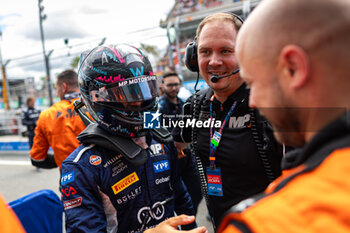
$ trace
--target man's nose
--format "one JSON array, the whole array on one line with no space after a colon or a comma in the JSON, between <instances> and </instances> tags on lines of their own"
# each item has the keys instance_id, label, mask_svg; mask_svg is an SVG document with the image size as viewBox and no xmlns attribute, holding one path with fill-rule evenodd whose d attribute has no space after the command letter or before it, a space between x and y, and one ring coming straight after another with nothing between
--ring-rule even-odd
<instances>
[{"instance_id":1,"label":"man's nose","mask_svg":"<svg viewBox=\"0 0 350 233\"><path fill-rule=\"evenodd\" d=\"M213 53L211 57L210 58L209 65L214 66L221 65L222 63L222 59L221 55L217 53Z\"/></svg>"}]
</instances>

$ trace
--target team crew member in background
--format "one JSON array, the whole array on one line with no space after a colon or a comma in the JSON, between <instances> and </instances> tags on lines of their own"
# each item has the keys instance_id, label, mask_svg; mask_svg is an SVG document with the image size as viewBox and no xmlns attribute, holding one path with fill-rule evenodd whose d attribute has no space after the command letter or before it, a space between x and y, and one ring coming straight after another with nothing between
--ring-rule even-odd
<instances>
[{"instance_id":1,"label":"team crew member in background","mask_svg":"<svg viewBox=\"0 0 350 233\"><path fill-rule=\"evenodd\" d=\"M159 97L159 111L164 115L174 116L172 120L178 120L174 117L178 114L181 114L182 109L183 105L184 104L182 100L177 97L178 93L181 86L181 80L176 72L170 72L168 73L163 74L162 79L162 83L163 95ZM168 131L172 131L172 127L167 127Z\"/></svg>"},{"instance_id":2,"label":"team crew member in background","mask_svg":"<svg viewBox=\"0 0 350 233\"><path fill-rule=\"evenodd\" d=\"M242 77L251 88L249 105L260 109L261 113L270 121L274 128L275 135L280 142L302 148L288 153L282 164L286 172L268 187L265 192L240 203L231 209L231 213L226 217L220 227L219 232L264 232L268 233L293 232L350 232L350 164L350 54L350 2L346 0L264 0L250 15L238 35L236 49Z\"/></svg>"},{"instance_id":3,"label":"team crew member in background","mask_svg":"<svg viewBox=\"0 0 350 233\"><path fill-rule=\"evenodd\" d=\"M35 130L34 144L30 152L31 160L33 165L38 167L45 168L61 167L62 161L75 149L80 145L76 137L81 131L85 129L83 122L74 110L73 102L80 97L79 91L77 73L73 70L66 70L59 74L56 81L57 95L62 100L53 105L41 113L37 122L37 126ZM54 154L47 153L50 147L53 149Z\"/></svg>"},{"instance_id":4,"label":"team crew member in background","mask_svg":"<svg viewBox=\"0 0 350 233\"><path fill-rule=\"evenodd\" d=\"M282 146L275 141L268 124L256 111L249 108L248 103L249 91L239 75L239 69L236 57L235 48L236 35L242 24L242 20L234 15L227 13L216 13L205 18L199 25L196 32L196 39L187 47L186 56L187 67L192 71L199 71L201 75L210 88L196 93L187 101L189 105L184 106L184 115L192 115L191 119L202 121L222 122L206 128L192 127L174 129L173 135L176 142L186 143L192 142L194 149L194 154L199 157L199 161L203 166L201 179L204 195L208 194L208 210L214 221L214 227L219 225L221 217L231 206L248 197L264 190L270 182L281 174L280 164L282 156ZM219 76L228 76L223 78Z\"/></svg>"},{"instance_id":5,"label":"team crew member in background","mask_svg":"<svg viewBox=\"0 0 350 233\"><path fill-rule=\"evenodd\" d=\"M177 115L181 115L184 102L178 97L178 93L181 86L181 80L176 72L170 72L166 73L162 76L162 84L164 93L159 99L159 112L162 113L162 119L169 121L177 121L178 119ZM190 153L190 149L186 149L184 154L179 154L178 159L179 157L179 172L191 197L194 208L196 213L202 197L200 182L194 158ZM172 130L172 126L166 128L171 132Z\"/></svg>"},{"instance_id":6,"label":"team crew member in background","mask_svg":"<svg viewBox=\"0 0 350 233\"><path fill-rule=\"evenodd\" d=\"M177 172L177 152L171 136L165 128L154 130L143 128L143 112L156 111L158 92L157 77L153 74L151 65L148 59L140 49L124 44L119 45L99 46L81 56L80 66L78 74L81 93L84 101L95 122L91 122L87 127L78 137L82 144L63 162L61 184L62 199L65 210L67 232L139 232L155 226L164 220L173 216L175 211L177 215L185 214L190 215L194 214L192 202ZM191 217L191 221L180 221L190 225L182 226L182 230L195 228L195 223L189 223L195 220ZM203 228L199 228L196 232L203 232Z\"/></svg>"},{"instance_id":7,"label":"team crew member in background","mask_svg":"<svg viewBox=\"0 0 350 233\"><path fill-rule=\"evenodd\" d=\"M33 141L35 134L34 130L35 130L37 120L38 120L40 112L40 110L35 108L35 98L33 97L28 97L26 103L27 107L28 107L26 111L23 111L21 116L22 124L27 126L27 129L26 134L29 140L29 145L31 149L33 145Z\"/></svg>"}]
</instances>

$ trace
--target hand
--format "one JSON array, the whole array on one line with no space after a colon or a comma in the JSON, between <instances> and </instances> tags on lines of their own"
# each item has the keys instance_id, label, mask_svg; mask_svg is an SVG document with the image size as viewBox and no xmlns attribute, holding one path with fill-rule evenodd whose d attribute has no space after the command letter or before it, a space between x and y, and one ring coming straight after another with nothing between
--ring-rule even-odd
<instances>
[{"instance_id":1,"label":"hand","mask_svg":"<svg viewBox=\"0 0 350 233\"><path fill-rule=\"evenodd\" d=\"M146 230L144 233L163 233L174 232L172 233L181 232L176 228L180 225L186 225L193 222L196 218L193 216L181 215L179 216L173 217L166 220L162 222L154 228ZM195 233L208 233L207 229L204 227L199 227L189 231L184 231L182 232Z\"/></svg>"}]
</instances>

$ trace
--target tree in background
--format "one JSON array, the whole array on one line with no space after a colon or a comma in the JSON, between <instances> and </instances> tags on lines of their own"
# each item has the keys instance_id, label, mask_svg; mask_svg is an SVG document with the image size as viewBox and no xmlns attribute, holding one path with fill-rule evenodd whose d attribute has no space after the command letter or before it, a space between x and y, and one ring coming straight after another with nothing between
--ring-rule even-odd
<instances>
[{"instance_id":1,"label":"tree in background","mask_svg":"<svg viewBox=\"0 0 350 233\"><path fill-rule=\"evenodd\" d=\"M79 56L75 56L77 57L74 57L70 64L70 66L74 69L76 69L78 66L80 57Z\"/></svg>"},{"instance_id":2,"label":"tree in background","mask_svg":"<svg viewBox=\"0 0 350 233\"><path fill-rule=\"evenodd\" d=\"M157 47L153 45L148 45L141 43L140 46L140 48L148 53L154 55L152 56L158 57L159 55L159 51Z\"/></svg>"}]
</instances>

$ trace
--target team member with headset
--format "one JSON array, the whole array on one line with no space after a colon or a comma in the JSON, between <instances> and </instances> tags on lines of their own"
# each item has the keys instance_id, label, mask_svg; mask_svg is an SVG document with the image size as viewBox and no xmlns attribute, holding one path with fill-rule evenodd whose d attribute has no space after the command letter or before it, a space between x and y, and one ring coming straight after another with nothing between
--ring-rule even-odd
<instances>
[{"instance_id":1,"label":"team member with headset","mask_svg":"<svg viewBox=\"0 0 350 233\"><path fill-rule=\"evenodd\" d=\"M173 132L174 141L178 142L178 147L183 148L188 143L192 143L193 153L196 157L199 171L201 175L202 190L206 199L209 212L213 220L214 228L219 225L221 217L231 206L248 197L264 190L271 181L281 174L280 163L282 156L282 146L275 141L268 124L257 111L249 108L248 103L249 90L239 75L239 69L235 54L235 44L236 36L243 22L238 16L230 13L216 13L206 17L198 26L194 41L187 46L186 57L186 65L192 72L199 72L210 88L195 93L187 102L184 107L184 115L191 115L191 119L198 121L206 121L221 122L221 125L211 124L206 128L193 127L175 128Z\"/></svg>"}]
</instances>

